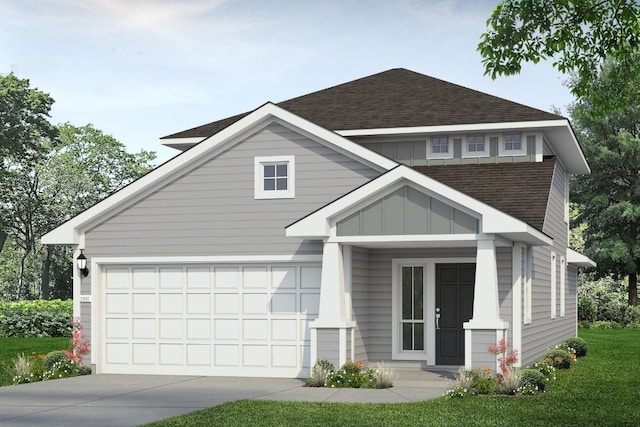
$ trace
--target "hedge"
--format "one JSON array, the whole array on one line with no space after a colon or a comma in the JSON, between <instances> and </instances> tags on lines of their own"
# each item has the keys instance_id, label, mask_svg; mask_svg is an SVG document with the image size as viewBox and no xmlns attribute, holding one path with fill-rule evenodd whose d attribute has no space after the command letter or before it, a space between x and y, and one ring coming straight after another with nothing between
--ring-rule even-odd
<instances>
[{"instance_id":1,"label":"hedge","mask_svg":"<svg viewBox=\"0 0 640 427\"><path fill-rule=\"evenodd\" d=\"M0 337L70 337L72 329L71 325L73 308L73 300L53 300L49 301L41 300L10 302L0 301Z\"/></svg>"}]
</instances>

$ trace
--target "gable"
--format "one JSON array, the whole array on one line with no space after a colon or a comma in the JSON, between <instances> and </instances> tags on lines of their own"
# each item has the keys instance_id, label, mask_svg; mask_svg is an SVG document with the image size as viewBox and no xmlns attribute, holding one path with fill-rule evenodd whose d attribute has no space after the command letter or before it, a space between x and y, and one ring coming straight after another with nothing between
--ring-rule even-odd
<instances>
[{"instance_id":1,"label":"gable","mask_svg":"<svg viewBox=\"0 0 640 427\"><path fill-rule=\"evenodd\" d=\"M406 185L358 210L349 216L337 222L337 236L392 235L451 234L475 234L479 232L478 219L448 204L426 194L410 186Z\"/></svg>"},{"instance_id":2,"label":"gable","mask_svg":"<svg viewBox=\"0 0 640 427\"><path fill-rule=\"evenodd\" d=\"M305 140L326 151L319 157L330 162L338 158L346 159L370 172L361 176L361 181L352 185L357 186L374 176L396 166L395 162L358 145L334 133L320 127L288 112L272 104L266 104L249 115L208 139L157 168L148 174L48 233L42 239L43 244L78 244L83 242L83 233L154 194L179 178L188 174L224 153L233 152L232 148L274 123L287 129L289 133L299 135L298 141ZM321 184L327 188L334 184L336 189L326 192L323 204L354 187L344 188L340 187L341 175L334 175ZM228 184L230 192L236 186L246 181L253 185L253 168L243 176L230 181L223 175L219 175L219 180ZM302 162L300 166L316 172L315 180L324 173L322 163ZM268 144L256 141L255 152L251 155L273 155ZM314 209L312 205L305 209Z\"/></svg>"}]
</instances>

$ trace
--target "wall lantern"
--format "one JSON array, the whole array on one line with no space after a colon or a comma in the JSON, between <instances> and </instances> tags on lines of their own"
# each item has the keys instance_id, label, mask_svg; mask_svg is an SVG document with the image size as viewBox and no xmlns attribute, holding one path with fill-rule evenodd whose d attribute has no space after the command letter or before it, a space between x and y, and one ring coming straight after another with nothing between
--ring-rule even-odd
<instances>
[{"instance_id":1,"label":"wall lantern","mask_svg":"<svg viewBox=\"0 0 640 427\"><path fill-rule=\"evenodd\" d=\"M89 273L89 270L87 266L87 257L83 254L83 250L81 248L81 253L77 258L77 266L82 276L83 277L87 277Z\"/></svg>"}]
</instances>

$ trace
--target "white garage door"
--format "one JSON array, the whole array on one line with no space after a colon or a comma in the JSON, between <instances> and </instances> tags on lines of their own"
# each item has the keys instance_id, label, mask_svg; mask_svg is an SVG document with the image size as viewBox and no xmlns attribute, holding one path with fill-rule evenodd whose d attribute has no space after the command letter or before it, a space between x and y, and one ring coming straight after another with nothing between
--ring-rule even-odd
<instances>
[{"instance_id":1,"label":"white garage door","mask_svg":"<svg viewBox=\"0 0 640 427\"><path fill-rule=\"evenodd\" d=\"M293 377L308 377L310 360L309 321L317 317L319 301L320 265L308 265L102 266L101 296L97 315L100 347L97 356L98 372L203 375Z\"/></svg>"}]
</instances>

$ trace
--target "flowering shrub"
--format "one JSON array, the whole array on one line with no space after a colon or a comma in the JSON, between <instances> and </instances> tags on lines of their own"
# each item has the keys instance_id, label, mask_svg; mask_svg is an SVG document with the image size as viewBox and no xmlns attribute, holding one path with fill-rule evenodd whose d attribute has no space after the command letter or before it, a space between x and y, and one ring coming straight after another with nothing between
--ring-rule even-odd
<instances>
[{"instance_id":1,"label":"flowering shrub","mask_svg":"<svg viewBox=\"0 0 640 427\"><path fill-rule=\"evenodd\" d=\"M544 391L546 384L546 379L544 375L539 371L535 369L523 369L518 372L519 383L519 388L529 388L540 391Z\"/></svg>"},{"instance_id":2,"label":"flowering shrub","mask_svg":"<svg viewBox=\"0 0 640 427\"><path fill-rule=\"evenodd\" d=\"M503 392L507 394L515 394L519 385L519 381L515 374L515 371L513 366L518 360L518 352L515 348L509 351L510 344L503 339L498 342L498 346L490 346L488 350L490 353L496 355L501 373L496 376Z\"/></svg>"},{"instance_id":3,"label":"flowering shrub","mask_svg":"<svg viewBox=\"0 0 640 427\"><path fill-rule=\"evenodd\" d=\"M552 381L556 379L556 368L545 360L535 362L531 369L538 370L544 377L546 382Z\"/></svg>"},{"instance_id":4,"label":"flowering shrub","mask_svg":"<svg viewBox=\"0 0 640 427\"><path fill-rule=\"evenodd\" d=\"M585 340L579 337L571 337L566 339L563 344L570 348L574 349L574 352L577 357L581 357L587 355L587 344Z\"/></svg>"},{"instance_id":5,"label":"flowering shrub","mask_svg":"<svg viewBox=\"0 0 640 427\"><path fill-rule=\"evenodd\" d=\"M376 378L375 371L371 369L362 370L363 365L362 362L358 362L348 361L339 369L331 373L327 376L326 383L326 387L335 387L340 388L344 387L361 388L376 388Z\"/></svg>"},{"instance_id":6,"label":"flowering shrub","mask_svg":"<svg viewBox=\"0 0 640 427\"><path fill-rule=\"evenodd\" d=\"M70 349L66 353L67 357L73 362L77 364L81 364L84 355L89 354L90 350L90 346L89 342L86 338L83 331L82 326L78 318L74 318L71 324L72 326L72 333Z\"/></svg>"},{"instance_id":7,"label":"flowering shrub","mask_svg":"<svg viewBox=\"0 0 640 427\"><path fill-rule=\"evenodd\" d=\"M571 364L572 359L570 353L563 349L559 348L555 348L550 350L546 352L544 356L544 360L549 364L558 369L569 369Z\"/></svg>"}]
</instances>

